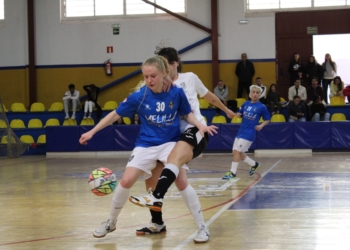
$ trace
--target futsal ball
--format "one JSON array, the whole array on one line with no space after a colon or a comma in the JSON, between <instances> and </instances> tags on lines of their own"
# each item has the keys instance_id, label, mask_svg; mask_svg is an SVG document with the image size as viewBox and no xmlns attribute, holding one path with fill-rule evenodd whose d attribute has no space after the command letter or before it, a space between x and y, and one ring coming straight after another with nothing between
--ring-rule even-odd
<instances>
[{"instance_id":1,"label":"futsal ball","mask_svg":"<svg viewBox=\"0 0 350 250\"><path fill-rule=\"evenodd\" d=\"M100 196L104 196L112 193L115 188L117 184L117 183L116 177L110 169L106 168L99 168L92 171L89 177L88 182L90 189L95 195Z\"/></svg>"}]
</instances>

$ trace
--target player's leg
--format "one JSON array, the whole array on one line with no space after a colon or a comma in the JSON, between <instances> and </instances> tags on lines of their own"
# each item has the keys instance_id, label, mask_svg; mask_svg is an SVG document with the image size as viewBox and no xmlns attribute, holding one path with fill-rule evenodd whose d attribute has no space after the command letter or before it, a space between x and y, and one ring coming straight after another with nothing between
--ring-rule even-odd
<instances>
[{"instance_id":1,"label":"player's leg","mask_svg":"<svg viewBox=\"0 0 350 250\"><path fill-rule=\"evenodd\" d=\"M141 175L143 171L138 168L132 167L127 167L125 171L121 180L116 188L113 196L112 203L110 209L110 215L107 221L101 223L101 226L94 231L93 236L99 238L104 237L108 233L113 232L116 228L116 224L117 218L128 199L129 195L129 191L130 189Z\"/></svg>"},{"instance_id":2,"label":"player's leg","mask_svg":"<svg viewBox=\"0 0 350 250\"><path fill-rule=\"evenodd\" d=\"M136 235L156 234L161 233L165 233L166 231L166 227L163 221L162 216L162 212L160 211L154 211L150 209L151 216L152 218L150 223L145 227L136 230ZM157 184L159 178L164 167L164 164L158 161L156 166L152 171L152 176L149 178L145 180L146 189L147 193L150 189L154 190Z\"/></svg>"},{"instance_id":3,"label":"player's leg","mask_svg":"<svg viewBox=\"0 0 350 250\"><path fill-rule=\"evenodd\" d=\"M187 177L187 173L188 169L181 167L179 175L176 180L175 184L180 192L183 199L185 203L195 220L198 226L198 231L196 236L193 240L197 243L204 243L208 241L210 236L209 235L209 231L205 223L203 216L200 202L197 194L193 187L188 183Z\"/></svg>"}]
</instances>

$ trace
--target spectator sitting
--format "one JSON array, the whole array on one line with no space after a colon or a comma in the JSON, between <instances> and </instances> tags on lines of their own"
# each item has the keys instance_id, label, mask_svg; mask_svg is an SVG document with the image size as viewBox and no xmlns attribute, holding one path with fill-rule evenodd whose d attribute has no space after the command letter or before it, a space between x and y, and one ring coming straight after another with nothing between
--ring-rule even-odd
<instances>
[{"instance_id":1,"label":"spectator sitting","mask_svg":"<svg viewBox=\"0 0 350 250\"><path fill-rule=\"evenodd\" d=\"M236 112L237 108L237 101L235 100L228 100L228 89L222 80L219 80L218 84L214 89L214 94L220 99L223 104L234 112ZM217 115L220 113L220 109L218 108L216 109Z\"/></svg>"},{"instance_id":2,"label":"spectator sitting","mask_svg":"<svg viewBox=\"0 0 350 250\"><path fill-rule=\"evenodd\" d=\"M350 101L350 85L346 86L343 90L343 94L346 98L347 97L348 104Z\"/></svg>"},{"instance_id":3,"label":"spectator sitting","mask_svg":"<svg viewBox=\"0 0 350 250\"><path fill-rule=\"evenodd\" d=\"M321 98L321 102L324 102L323 93L323 91L322 87L318 84L318 80L317 77L313 77L312 79L311 86L308 88L307 93L307 101L308 105L312 104L313 100L312 98L316 95L320 97ZM326 103L323 104L326 105Z\"/></svg>"},{"instance_id":4,"label":"spectator sitting","mask_svg":"<svg viewBox=\"0 0 350 250\"><path fill-rule=\"evenodd\" d=\"M83 87L85 91L86 91L88 96L87 100L84 105L84 118L82 119L86 119L87 117L88 112L90 113L87 118L91 118L92 114L92 110L96 107L97 111L97 117L100 117L102 113L102 109L101 108L98 104L97 102L99 91L100 93L100 88L94 85L95 84L92 84L88 85L84 85Z\"/></svg>"},{"instance_id":5,"label":"spectator sitting","mask_svg":"<svg viewBox=\"0 0 350 250\"><path fill-rule=\"evenodd\" d=\"M265 87L262 83L262 79L261 77L257 77L256 80L256 85L260 87L262 90L259 101L264 104L266 104L266 94L267 90L266 85Z\"/></svg>"},{"instance_id":6,"label":"spectator sitting","mask_svg":"<svg viewBox=\"0 0 350 250\"><path fill-rule=\"evenodd\" d=\"M269 110L273 116L274 113L275 115L274 108L275 110L275 105L277 106L277 110L276 112L277 114L280 113L281 106L280 97L279 93L277 92L277 88L276 84L271 84L269 91L267 95L266 101L266 105L269 106Z\"/></svg>"},{"instance_id":7,"label":"spectator sitting","mask_svg":"<svg viewBox=\"0 0 350 250\"><path fill-rule=\"evenodd\" d=\"M302 102L306 102L307 98L307 94L306 89L305 87L301 86L301 82L299 78L296 78L294 84L294 86L290 87L288 93L288 97L289 101L293 101L295 96L299 96Z\"/></svg>"},{"instance_id":8,"label":"spectator sitting","mask_svg":"<svg viewBox=\"0 0 350 250\"><path fill-rule=\"evenodd\" d=\"M118 125L125 125L124 121L122 117L121 116L118 120L113 123L113 124Z\"/></svg>"},{"instance_id":9,"label":"spectator sitting","mask_svg":"<svg viewBox=\"0 0 350 250\"><path fill-rule=\"evenodd\" d=\"M294 96L293 101L289 103L288 114L289 118L289 122L306 122L306 116L305 118L306 109L305 105L301 102L301 98L298 96Z\"/></svg>"},{"instance_id":10,"label":"spectator sitting","mask_svg":"<svg viewBox=\"0 0 350 250\"><path fill-rule=\"evenodd\" d=\"M75 119L76 110L80 107L80 99L79 101L80 92L77 90L75 90L75 85L73 84L68 85L69 91L65 92L65 94L63 98L64 105L64 109L65 113L66 114L65 119L69 119L69 109L72 109L72 114L71 119Z\"/></svg>"},{"instance_id":11,"label":"spectator sitting","mask_svg":"<svg viewBox=\"0 0 350 250\"><path fill-rule=\"evenodd\" d=\"M330 89L330 93L329 97L332 98L334 96L343 96L344 83L338 75L337 77L333 78L335 79L331 82Z\"/></svg>"},{"instance_id":12,"label":"spectator sitting","mask_svg":"<svg viewBox=\"0 0 350 250\"><path fill-rule=\"evenodd\" d=\"M322 66L319 64L317 62L314 56L312 55L311 55L308 63L305 70L306 76L308 80L309 85L312 85L312 81L314 77L316 77L319 84L321 84L321 82L323 78L324 71Z\"/></svg>"},{"instance_id":13,"label":"spectator sitting","mask_svg":"<svg viewBox=\"0 0 350 250\"><path fill-rule=\"evenodd\" d=\"M131 124L134 125L140 125L141 124L141 120L139 118L138 114L134 114L133 119L132 117Z\"/></svg>"},{"instance_id":14,"label":"spectator sitting","mask_svg":"<svg viewBox=\"0 0 350 250\"><path fill-rule=\"evenodd\" d=\"M329 121L330 119L330 113L328 113L327 114L325 105L323 104L320 96L316 95L314 95L312 105L311 103L310 108L312 119L313 122L324 121Z\"/></svg>"}]
</instances>

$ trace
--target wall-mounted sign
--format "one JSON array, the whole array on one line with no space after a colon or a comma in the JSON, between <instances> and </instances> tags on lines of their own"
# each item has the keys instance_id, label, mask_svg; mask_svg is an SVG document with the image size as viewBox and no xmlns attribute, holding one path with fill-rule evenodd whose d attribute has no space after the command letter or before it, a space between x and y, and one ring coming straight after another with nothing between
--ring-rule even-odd
<instances>
[{"instance_id":1,"label":"wall-mounted sign","mask_svg":"<svg viewBox=\"0 0 350 250\"><path fill-rule=\"evenodd\" d=\"M316 26L311 26L307 27L307 34L318 34L318 27Z\"/></svg>"}]
</instances>

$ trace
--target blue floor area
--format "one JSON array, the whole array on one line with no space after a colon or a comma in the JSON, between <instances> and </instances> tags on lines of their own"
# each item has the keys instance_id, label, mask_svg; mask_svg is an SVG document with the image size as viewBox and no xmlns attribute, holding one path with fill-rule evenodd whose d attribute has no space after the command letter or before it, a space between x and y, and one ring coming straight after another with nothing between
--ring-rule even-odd
<instances>
[{"instance_id":1,"label":"blue floor area","mask_svg":"<svg viewBox=\"0 0 350 250\"><path fill-rule=\"evenodd\" d=\"M282 209L305 208L350 208L350 173L269 173L256 185L251 189L239 200L229 208L230 210L249 209Z\"/></svg>"}]
</instances>

